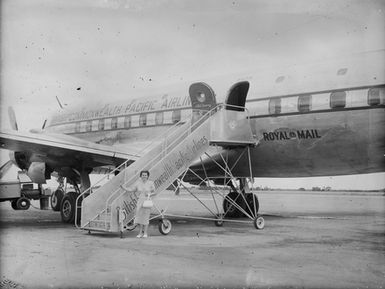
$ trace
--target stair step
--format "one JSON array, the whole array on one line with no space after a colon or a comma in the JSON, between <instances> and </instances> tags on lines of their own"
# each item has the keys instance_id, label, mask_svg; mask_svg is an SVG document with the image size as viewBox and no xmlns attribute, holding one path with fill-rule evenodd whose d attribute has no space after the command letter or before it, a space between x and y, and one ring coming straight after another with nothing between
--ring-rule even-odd
<instances>
[{"instance_id":1,"label":"stair step","mask_svg":"<svg viewBox=\"0 0 385 289\"><path fill-rule=\"evenodd\" d=\"M89 231L106 232L112 232L109 230L103 229L91 227L85 227L81 229Z\"/></svg>"},{"instance_id":2,"label":"stair step","mask_svg":"<svg viewBox=\"0 0 385 289\"><path fill-rule=\"evenodd\" d=\"M106 222L103 220L94 220L90 221L87 227L88 228L93 229L91 228L98 229L109 230L110 228L110 222Z\"/></svg>"},{"instance_id":3,"label":"stair step","mask_svg":"<svg viewBox=\"0 0 385 289\"><path fill-rule=\"evenodd\" d=\"M111 213L102 213L104 214L100 214L94 219L100 221L105 221L109 222L111 218Z\"/></svg>"}]
</instances>

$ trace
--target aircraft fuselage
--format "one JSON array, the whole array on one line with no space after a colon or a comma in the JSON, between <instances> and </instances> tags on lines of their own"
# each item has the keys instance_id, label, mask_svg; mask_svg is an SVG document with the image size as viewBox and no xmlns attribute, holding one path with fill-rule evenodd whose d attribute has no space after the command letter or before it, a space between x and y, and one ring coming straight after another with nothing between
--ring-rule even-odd
<instances>
[{"instance_id":1,"label":"aircraft fuselage","mask_svg":"<svg viewBox=\"0 0 385 289\"><path fill-rule=\"evenodd\" d=\"M254 177L298 177L370 173L385 171L384 153L385 149L385 86L380 84L371 86L294 94L263 98L250 94L245 106L249 112L250 125L258 145L250 150L251 155L252 173ZM75 113L68 113L55 118L50 123L46 130L64 133L98 143L124 147L134 143L138 154L143 147L139 144L147 144L158 138L177 121L191 117L191 109L187 96L165 96L161 99L133 100L126 103L105 105L98 109L82 109ZM251 175L247 159L242 159L234 168L234 173L239 176ZM234 148L229 154L235 163L241 152ZM210 175L215 176L216 172L212 171Z\"/></svg>"}]
</instances>

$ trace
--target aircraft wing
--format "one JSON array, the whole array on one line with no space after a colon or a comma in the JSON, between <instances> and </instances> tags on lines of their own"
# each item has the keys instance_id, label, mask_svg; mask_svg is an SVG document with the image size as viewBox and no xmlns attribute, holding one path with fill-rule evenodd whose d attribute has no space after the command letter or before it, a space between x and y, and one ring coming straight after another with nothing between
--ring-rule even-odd
<instances>
[{"instance_id":1,"label":"aircraft wing","mask_svg":"<svg viewBox=\"0 0 385 289\"><path fill-rule=\"evenodd\" d=\"M134 161L140 156L129 153L121 148L117 148L112 146L107 146L94 143L70 136L61 134L36 133L13 131L2 131L0 134L0 148L7 149L16 152L27 152L33 161L41 162L45 162L53 168L68 166L75 167L81 164L85 167L94 168L99 166L112 165L118 165L128 159Z\"/></svg>"}]
</instances>

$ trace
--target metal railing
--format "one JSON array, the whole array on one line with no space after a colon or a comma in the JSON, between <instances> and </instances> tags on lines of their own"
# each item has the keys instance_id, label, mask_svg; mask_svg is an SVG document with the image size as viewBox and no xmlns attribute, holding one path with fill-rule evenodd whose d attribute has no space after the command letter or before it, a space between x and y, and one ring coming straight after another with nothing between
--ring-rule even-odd
<instances>
[{"instance_id":1,"label":"metal railing","mask_svg":"<svg viewBox=\"0 0 385 289\"><path fill-rule=\"evenodd\" d=\"M119 172L124 171L127 167L127 163L131 160L129 159L128 159L125 161L106 175L80 194L78 196L76 199L75 204L75 225L78 229L79 228L78 223L78 209L83 207L80 205L79 207L79 201L82 197L82 200L86 197L96 192L98 190L92 190L98 185L103 182L112 174L119 171ZM168 136L171 132L174 132L176 127L181 126L186 122L181 120L170 127L162 134ZM147 145L138 153L135 156L139 158L143 155L143 152L145 152L152 146L159 144L159 141L152 141ZM124 166L124 170L120 169ZM99 214L94 217L96 218Z\"/></svg>"},{"instance_id":2,"label":"metal railing","mask_svg":"<svg viewBox=\"0 0 385 289\"><path fill-rule=\"evenodd\" d=\"M192 125L186 125L190 123L188 121L186 124L181 126L178 130L173 133L178 134L179 130L183 132L175 139L171 143L167 144L167 138L165 138L164 142L161 143L162 147L163 147L161 151L151 162L147 163L146 163L145 167L152 167L158 163L166 156L168 151L173 148L180 142L180 138L185 137L186 133L188 135L190 128L191 130ZM114 196L119 192L121 188L119 187L118 189L113 192L107 200L106 202L106 206L105 210L107 210L108 206L109 206L112 199L114 200L121 197L122 195L126 193L126 190L115 198L113 199ZM131 176L128 180L124 182L123 186L133 181L137 178L136 174L135 176ZM144 166L139 169L138 170L144 169ZM187 126L187 129L184 127Z\"/></svg>"}]
</instances>

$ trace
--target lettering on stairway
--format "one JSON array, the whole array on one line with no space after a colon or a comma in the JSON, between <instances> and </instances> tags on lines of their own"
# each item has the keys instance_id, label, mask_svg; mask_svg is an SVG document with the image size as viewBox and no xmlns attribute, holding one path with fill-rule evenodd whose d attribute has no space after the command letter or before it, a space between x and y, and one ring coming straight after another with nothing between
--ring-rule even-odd
<instances>
[{"instance_id":1,"label":"lettering on stairway","mask_svg":"<svg viewBox=\"0 0 385 289\"><path fill-rule=\"evenodd\" d=\"M185 144L183 148L178 151L173 155L166 158L166 160L163 164L163 172L159 176L154 182L156 189L168 181L172 181L176 178L175 174L183 168L187 168L190 164L197 156L197 154L204 146L208 144L208 140L206 136L202 136L199 140L193 140L191 145Z\"/></svg>"},{"instance_id":2,"label":"lettering on stairway","mask_svg":"<svg viewBox=\"0 0 385 289\"><path fill-rule=\"evenodd\" d=\"M128 197L126 201L125 199L123 202L123 206L126 211L127 214L129 215L136 210L136 206L138 201L138 197L140 197L135 193L137 192L130 192Z\"/></svg>"}]
</instances>

